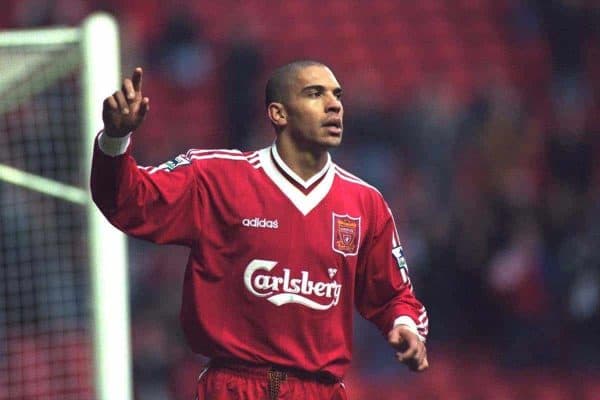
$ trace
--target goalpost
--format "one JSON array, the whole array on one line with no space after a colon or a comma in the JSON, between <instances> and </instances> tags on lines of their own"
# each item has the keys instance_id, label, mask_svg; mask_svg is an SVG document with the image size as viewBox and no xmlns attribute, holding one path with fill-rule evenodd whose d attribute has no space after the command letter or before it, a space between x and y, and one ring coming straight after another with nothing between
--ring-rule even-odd
<instances>
[{"instance_id":1,"label":"goalpost","mask_svg":"<svg viewBox=\"0 0 600 400\"><path fill-rule=\"evenodd\" d=\"M102 126L101 111L103 99L120 87L119 42L117 24L111 16L101 13L90 16L80 28L0 31L0 398L8 400L27 398L64 400L90 398L105 400L132 399L126 241L125 236L109 225L93 204L89 192L90 161L94 137Z\"/></svg>"}]
</instances>

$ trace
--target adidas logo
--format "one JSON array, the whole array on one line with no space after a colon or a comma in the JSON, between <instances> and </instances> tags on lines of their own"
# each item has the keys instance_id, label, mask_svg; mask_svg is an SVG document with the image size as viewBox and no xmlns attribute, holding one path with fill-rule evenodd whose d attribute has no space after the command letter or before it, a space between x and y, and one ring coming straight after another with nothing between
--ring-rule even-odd
<instances>
[{"instance_id":1,"label":"adidas logo","mask_svg":"<svg viewBox=\"0 0 600 400\"><path fill-rule=\"evenodd\" d=\"M258 228L278 229L278 219L273 220L269 220L265 218L254 217L256 218L246 218L242 220L242 225L246 227Z\"/></svg>"}]
</instances>

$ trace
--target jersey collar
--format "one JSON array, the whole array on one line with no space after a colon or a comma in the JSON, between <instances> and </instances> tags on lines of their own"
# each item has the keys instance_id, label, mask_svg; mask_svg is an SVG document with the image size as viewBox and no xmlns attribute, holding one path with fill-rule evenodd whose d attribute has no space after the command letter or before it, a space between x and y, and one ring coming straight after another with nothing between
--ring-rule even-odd
<instances>
[{"instance_id":1,"label":"jersey collar","mask_svg":"<svg viewBox=\"0 0 600 400\"><path fill-rule=\"evenodd\" d=\"M259 151L262 166L266 174L303 215L306 215L320 203L329 192L333 182L335 174L335 168L332 168L333 163L329 154L327 154L327 161L324 167L317 173L307 180L302 179L284 163L277 151L275 144Z\"/></svg>"},{"instance_id":2,"label":"jersey collar","mask_svg":"<svg viewBox=\"0 0 600 400\"><path fill-rule=\"evenodd\" d=\"M276 144L274 142L271 147L271 153L275 163L277 167L281 169L284 173L296 183L305 189L307 189L322 178L326 174L330 167L332 163L330 154L327 152L327 159L326 163L322 169L314 175L307 180L303 179L292 170L281 158L277 150Z\"/></svg>"}]
</instances>

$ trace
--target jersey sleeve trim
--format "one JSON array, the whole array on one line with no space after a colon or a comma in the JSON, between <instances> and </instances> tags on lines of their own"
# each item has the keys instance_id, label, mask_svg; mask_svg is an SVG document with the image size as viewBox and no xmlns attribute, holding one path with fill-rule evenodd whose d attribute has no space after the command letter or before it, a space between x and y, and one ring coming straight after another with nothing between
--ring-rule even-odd
<instances>
[{"instance_id":1,"label":"jersey sleeve trim","mask_svg":"<svg viewBox=\"0 0 600 400\"><path fill-rule=\"evenodd\" d=\"M126 152L131 142L131 138L132 132L123 137L111 137L105 134L104 130L101 130L97 138L98 142L98 146L101 151L105 154L109 156L114 157L122 155Z\"/></svg>"},{"instance_id":2,"label":"jersey sleeve trim","mask_svg":"<svg viewBox=\"0 0 600 400\"><path fill-rule=\"evenodd\" d=\"M393 327L396 327L400 325L406 326L411 332L418 336L420 341L425 342L427 337L422 334L422 328L423 328L422 324L417 325L411 317L405 315L399 317L394 320ZM422 326L420 331L419 326Z\"/></svg>"}]
</instances>

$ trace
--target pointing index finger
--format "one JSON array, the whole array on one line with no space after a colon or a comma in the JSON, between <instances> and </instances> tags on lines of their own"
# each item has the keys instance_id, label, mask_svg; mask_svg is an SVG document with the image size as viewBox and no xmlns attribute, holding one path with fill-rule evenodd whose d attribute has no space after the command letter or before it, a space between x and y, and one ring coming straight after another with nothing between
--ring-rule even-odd
<instances>
[{"instance_id":1,"label":"pointing index finger","mask_svg":"<svg viewBox=\"0 0 600 400\"><path fill-rule=\"evenodd\" d=\"M141 92L142 86L142 81L143 71L141 67L137 67L134 71L132 77L133 89L134 87L135 92Z\"/></svg>"}]
</instances>

